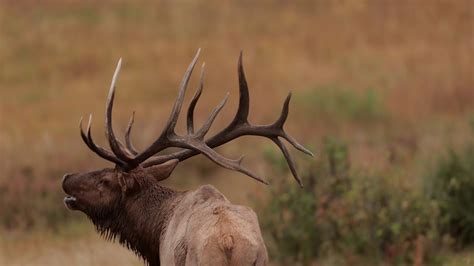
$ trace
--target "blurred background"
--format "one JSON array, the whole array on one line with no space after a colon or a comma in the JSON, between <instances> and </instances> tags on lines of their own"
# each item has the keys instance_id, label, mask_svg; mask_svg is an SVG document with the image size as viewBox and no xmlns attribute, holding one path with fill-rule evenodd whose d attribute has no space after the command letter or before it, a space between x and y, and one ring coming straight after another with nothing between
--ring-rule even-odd
<instances>
[{"instance_id":1,"label":"blurred background","mask_svg":"<svg viewBox=\"0 0 474 266\"><path fill-rule=\"evenodd\" d=\"M243 175L219 168L204 158L193 158L181 164L166 185L179 189L192 189L207 183L214 185L233 202L251 206L258 214L273 265L474 265L474 2L441 0L383 1L364 0L312 1L157 1L151 2L119 1L51 1L0 1L0 265L143 265L132 253L116 243L109 243L97 236L92 225L83 214L66 210L60 185L62 174L111 166L86 148L79 136L78 121L81 116L94 115L93 132L99 142L105 144L103 124L107 91L117 61L122 56L124 61L119 82L114 113L116 131L124 130L132 110L137 111L133 140L142 149L157 136L168 116L182 75L197 49L202 47L201 62L206 62L205 90L197 109L197 119L200 123L227 92L231 93L230 101L212 128L215 132L225 126L234 114L238 98L236 68L239 51L244 50L244 63L251 93L251 122L268 123L276 119L288 90L293 92L287 131L317 154L312 159L292 149L305 185L302 190L292 178L282 156L272 143L251 137L240 139L221 148L220 152L230 157L246 154L245 164L270 181L271 186L264 186ZM191 93L198 83L196 73L189 88ZM183 132L184 119L180 119L179 131Z\"/></svg>"}]
</instances>

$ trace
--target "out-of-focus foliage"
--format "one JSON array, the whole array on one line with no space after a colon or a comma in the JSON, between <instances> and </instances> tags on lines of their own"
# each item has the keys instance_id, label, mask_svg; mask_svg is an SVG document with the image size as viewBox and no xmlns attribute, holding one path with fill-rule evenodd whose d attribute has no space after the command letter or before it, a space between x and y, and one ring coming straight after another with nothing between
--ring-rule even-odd
<instances>
[{"instance_id":1,"label":"out-of-focus foliage","mask_svg":"<svg viewBox=\"0 0 474 266\"><path fill-rule=\"evenodd\" d=\"M363 263L370 264L378 264L383 261L395 265L405 265L417 262L436 264L439 259L435 254L439 247L439 232L436 224L440 214L437 205L412 189L399 184L389 175L364 175L351 170L348 149L344 143L334 138L327 138L325 142L325 152L316 160L300 168L305 185L304 189L297 187L292 180L280 176L280 170L274 173L278 178L273 179L269 198L257 201L259 217L268 242L271 254L281 265L310 265L311 262L321 260L335 253L341 260L335 264L359 265ZM267 151L266 158L275 165L274 169L284 169L285 163L271 151Z\"/></svg>"},{"instance_id":2,"label":"out-of-focus foliage","mask_svg":"<svg viewBox=\"0 0 474 266\"><path fill-rule=\"evenodd\" d=\"M329 117L335 120L352 120L362 122L380 121L381 119L386 118L387 112L386 108L377 90L372 89L368 89L362 92L358 92L352 89L338 86L324 86L305 91L299 94L297 98L297 103L299 107L307 116L316 117Z\"/></svg>"},{"instance_id":3,"label":"out-of-focus foliage","mask_svg":"<svg viewBox=\"0 0 474 266\"><path fill-rule=\"evenodd\" d=\"M39 178L31 167L26 166L18 170L17 174L9 179L0 181L0 228L19 230L26 230L46 228L57 229L66 222L72 219L76 219L79 217L72 214L63 206L62 201L64 195L61 191L57 189L60 184L58 178L63 174L58 171L51 171L49 177L44 179Z\"/></svg>"},{"instance_id":4,"label":"out-of-focus foliage","mask_svg":"<svg viewBox=\"0 0 474 266\"><path fill-rule=\"evenodd\" d=\"M459 151L450 148L448 153L439 160L429 176L425 178L426 187L432 199L436 201L440 208L441 212L441 218L439 221L440 225L444 232L448 234L454 238L458 247L465 247L466 245L474 243L474 142L470 141ZM474 122L472 128L474 131Z\"/></svg>"}]
</instances>

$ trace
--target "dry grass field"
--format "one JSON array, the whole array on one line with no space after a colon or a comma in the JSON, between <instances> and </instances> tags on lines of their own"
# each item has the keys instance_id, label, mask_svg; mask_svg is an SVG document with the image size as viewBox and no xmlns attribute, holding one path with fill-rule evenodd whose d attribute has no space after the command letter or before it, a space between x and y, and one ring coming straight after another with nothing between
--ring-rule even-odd
<instances>
[{"instance_id":1,"label":"dry grass field","mask_svg":"<svg viewBox=\"0 0 474 266\"><path fill-rule=\"evenodd\" d=\"M80 116L94 115L94 136L104 144L103 129L104 107L108 86L117 60L122 57L124 62L119 83L114 113L116 129L125 129L130 112L137 111L133 140L140 149L152 141L165 122L175 97L182 74L197 49L202 48L201 62L206 62L205 90L196 112L199 123L229 90L231 94L230 100L210 132L222 128L234 113L238 97L236 65L239 51L244 50L244 63L251 92L251 121L265 123L274 120L289 89L294 93L287 130L319 155L324 137L331 136L346 140L350 149L351 166L356 170L371 173L389 173L406 186L418 186L427 167L434 164L447 145L462 148L472 135L469 124L474 114L474 4L471 0L449 1L445 0L383 1L360 0L322 1L154 1L16 1L2 0L0 6L0 226L0 265L142 265L133 254L116 244L108 243L96 236L91 225L79 214L66 211L62 204L61 177L66 172L81 171L110 165L92 154L80 140L78 124ZM167 184L178 189L191 189L206 183L212 183L235 203L251 204L254 197L265 198L267 188L242 175L219 169L201 157L182 163ZM220 149L227 156L246 155L245 164L265 176L271 166L262 159L265 150L270 149L272 143L246 138ZM449 256L453 266L474 263L472 253L465 251ZM308 159L294 150L294 154L302 164L322 157ZM191 83L191 92L197 84L196 74ZM184 130L182 118L179 130Z\"/></svg>"},{"instance_id":2,"label":"dry grass field","mask_svg":"<svg viewBox=\"0 0 474 266\"><path fill-rule=\"evenodd\" d=\"M8 234L1 239L0 250L0 265L19 266L39 265L44 266L49 265L53 266L66 265L80 266L85 265L143 265L143 262L138 259L134 254L117 244L106 242L88 229L83 226L79 229L67 228L68 232L60 236L56 233L35 232L30 234L19 233L17 234Z\"/></svg>"}]
</instances>

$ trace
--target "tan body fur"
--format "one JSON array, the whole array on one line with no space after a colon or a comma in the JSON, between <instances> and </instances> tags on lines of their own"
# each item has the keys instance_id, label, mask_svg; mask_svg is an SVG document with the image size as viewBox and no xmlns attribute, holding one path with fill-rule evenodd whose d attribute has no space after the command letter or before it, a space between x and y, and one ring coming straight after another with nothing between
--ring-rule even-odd
<instances>
[{"instance_id":1,"label":"tan body fur","mask_svg":"<svg viewBox=\"0 0 474 266\"><path fill-rule=\"evenodd\" d=\"M181 201L175 208L163 235L160 247L160 257L161 265L227 265L232 266L243 265L266 265L268 260L267 253L260 231L256 214L248 207L231 204L220 192L210 185L205 185L196 190L187 192L177 198Z\"/></svg>"}]
</instances>

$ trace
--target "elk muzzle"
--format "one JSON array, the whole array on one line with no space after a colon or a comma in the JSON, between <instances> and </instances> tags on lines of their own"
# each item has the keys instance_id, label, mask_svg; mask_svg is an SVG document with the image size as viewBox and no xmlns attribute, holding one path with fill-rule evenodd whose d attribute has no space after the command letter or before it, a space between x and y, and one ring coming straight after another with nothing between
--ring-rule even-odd
<instances>
[{"instance_id":1,"label":"elk muzzle","mask_svg":"<svg viewBox=\"0 0 474 266\"><path fill-rule=\"evenodd\" d=\"M76 197L70 195L72 192L72 186L71 177L74 175L72 174L68 173L64 175L62 179L62 185L63 191L69 195L65 197L64 200L63 200L66 207L71 210L77 210L77 201Z\"/></svg>"}]
</instances>

